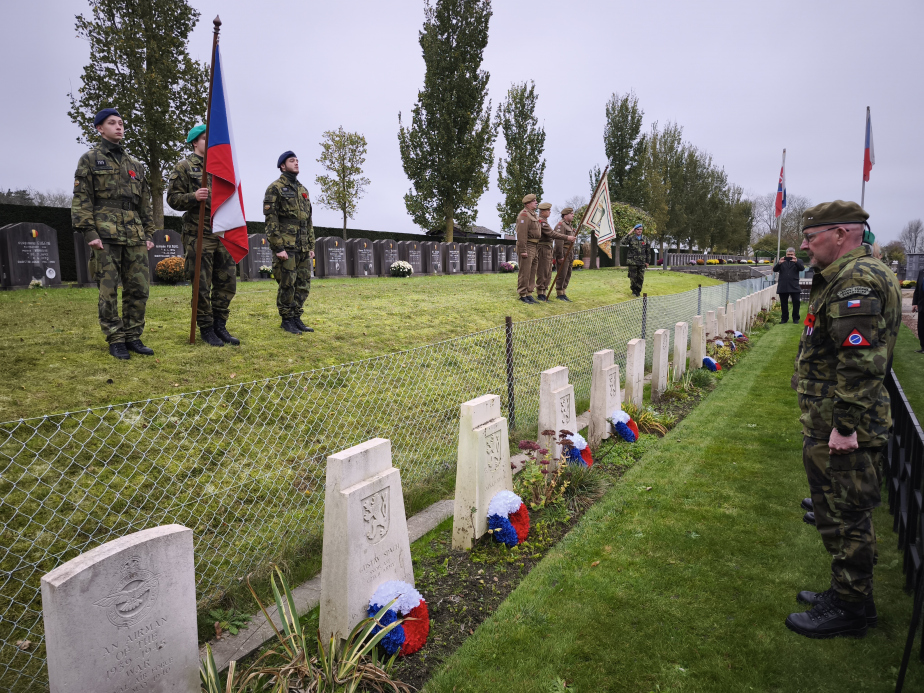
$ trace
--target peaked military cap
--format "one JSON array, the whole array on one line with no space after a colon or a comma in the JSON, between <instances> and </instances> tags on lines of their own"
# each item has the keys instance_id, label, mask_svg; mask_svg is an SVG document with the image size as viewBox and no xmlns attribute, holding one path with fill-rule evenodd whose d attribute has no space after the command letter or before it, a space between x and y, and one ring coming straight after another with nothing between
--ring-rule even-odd
<instances>
[{"instance_id":1,"label":"peaked military cap","mask_svg":"<svg viewBox=\"0 0 924 693\"><path fill-rule=\"evenodd\" d=\"M280 155L277 161L277 168L281 168L285 162L288 158L293 157L297 158L294 152L290 150Z\"/></svg>"},{"instance_id":2,"label":"peaked military cap","mask_svg":"<svg viewBox=\"0 0 924 693\"><path fill-rule=\"evenodd\" d=\"M574 212L574 209L571 207L566 207L561 210L561 216L565 216Z\"/></svg>"},{"instance_id":3,"label":"peaked military cap","mask_svg":"<svg viewBox=\"0 0 924 693\"><path fill-rule=\"evenodd\" d=\"M107 118L113 115L117 116L121 118L121 116L118 111L114 108L107 108L103 109L97 113L94 119L94 128L99 126L106 121Z\"/></svg>"},{"instance_id":4,"label":"peaked military cap","mask_svg":"<svg viewBox=\"0 0 924 693\"><path fill-rule=\"evenodd\" d=\"M522 200L523 204L526 204L535 201L537 199L535 194L526 194L528 195L524 196Z\"/></svg>"},{"instance_id":5,"label":"peaked military cap","mask_svg":"<svg viewBox=\"0 0 924 693\"><path fill-rule=\"evenodd\" d=\"M547 202L543 202L538 205L538 209L541 210L550 210L552 206L552 204Z\"/></svg>"},{"instance_id":6,"label":"peaked military cap","mask_svg":"<svg viewBox=\"0 0 924 693\"><path fill-rule=\"evenodd\" d=\"M186 142L191 143L197 139L201 134L205 132L206 128L206 124L198 124L189 131Z\"/></svg>"},{"instance_id":7,"label":"peaked military cap","mask_svg":"<svg viewBox=\"0 0 924 693\"><path fill-rule=\"evenodd\" d=\"M832 202L821 203L804 211L802 218L802 230L818 226L841 224L865 224L870 216L859 204L851 201L836 200Z\"/></svg>"}]
</instances>

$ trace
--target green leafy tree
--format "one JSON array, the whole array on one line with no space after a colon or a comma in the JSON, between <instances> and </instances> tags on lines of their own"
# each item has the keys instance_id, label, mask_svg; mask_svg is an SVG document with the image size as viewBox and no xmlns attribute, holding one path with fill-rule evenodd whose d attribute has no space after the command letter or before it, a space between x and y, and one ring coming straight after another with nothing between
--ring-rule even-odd
<instances>
[{"instance_id":1,"label":"green leafy tree","mask_svg":"<svg viewBox=\"0 0 924 693\"><path fill-rule=\"evenodd\" d=\"M455 223L466 229L477 219L477 202L488 187L496 129L491 119L491 102L485 103L489 74L480 68L488 38L488 26L492 12L489 0L436 0L434 5L428 0L425 5L425 22L419 38L425 64L424 84L412 113L411 125L406 128L401 124L400 112L398 140L404 169L413 186L405 196L406 208L416 224L425 229L445 227L445 239L451 242Z\"/></svg>"},{"instance_id":2,"label":"green leafy tree","mask_svg":"<svg viewBox=\"0 0 924 693\"><path fill-rule=\"evenodd\" d=\"M883 259L889 262L896 261L901 265L904 265L906 261L906 255L901 240L895 240L890 242L882 247L883 255Z\"/></svg>"},{"instance_id":3,"label":"green leafy tree","mask_svg":"<svg viewBox=\"0 0 924 693\"><path fill-rule=\"evenodd\" d=\"M612 199L632 204L640 204L644 201L642 181L642 161L645 155L646 136L641 133L644 111L638 106L638 99L633 90L623 95L614 93L606 105L606 123L604 129L604 149L609 163L608 182Z\"/></svg>"},{"instance_id":4,"label":"green leafy tree","mask_svg":"<svg viewBox=\"0 0 924 693\"><path fill-rule=\"evenodd\" d=\"M514 229L517 215L522 208L522 198L527 194L532 193L542 200L543 190L542 186L546 163L543 155L546 135L543 127L539 127L535 112L537 97L533 81L528 84L513 84L508 91L506 100L499 105L494 126L503 132L508 159L498 159L498 186L505 200L497 205L502 228L508 231Z\"/></svg>"},{"instance_id":5,"label":"green leafy tree","mask_svg":"<svg viewBox=\"0 0 924 693\"><path fill-rule=\"evenodd\" d=\"M77 36L88 41L90 49L90 63L84 67L81 85L76 95L69 93L70 104L69 117L80 129L79 142L89 145L100 138L93 124L93 115L104 107L117 107L125 123L125 144L128 150L147 165L156 225L163 228L163 197L165 177L185 153L187 132L195 124L204 120L207 106L208 66L192 60L187 52L188 38L201 15L184 0L89 0L90 16L77 15L76 20Z\"/></svg>"},{"instance_id":6,"label":"green leafy tree","mask_svg":"<svg viewBox=\"0 0 924 693\"><path fill-rule=\"evenodd\" d=\"M354 217L358 203L370 181L367 177L362 175L367 151L367 143L365 137L358 133L346 132L342 126L337 130L324 132L324 139L320 144L322 148L321 156L317 160L332 175L318 175L315 180L322 190L317 202L326 208L341 211L343 219L343 238L347 238L347 219Z\"/></svg>"}]
</instances>

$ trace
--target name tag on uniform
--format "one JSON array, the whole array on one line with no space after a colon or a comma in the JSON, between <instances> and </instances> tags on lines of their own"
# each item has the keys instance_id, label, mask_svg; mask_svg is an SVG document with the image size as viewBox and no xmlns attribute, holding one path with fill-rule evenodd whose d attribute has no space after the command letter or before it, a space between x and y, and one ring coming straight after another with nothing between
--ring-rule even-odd
<instances>
[{"instance_id":1,"label":"name tag on uniform","mask_svg":"<svg viewBox=\"0 0 924 693\"><path fill-rule=\"evenodd\" d=\"M192 166L191 171L197 173L201 173L201 167L193 167Z\"/></svg>"},{"instance_id":2,"label":"name tag on uniform","mask_svg":"<svg viewBox=\"0 0 924 693\"><path fill-rule=\"evenodd\" d=\"M102 159L103 160L97 159L94 164L98 167L108 167L108 163L106 160Z\"/></svg>"}]
</instances>

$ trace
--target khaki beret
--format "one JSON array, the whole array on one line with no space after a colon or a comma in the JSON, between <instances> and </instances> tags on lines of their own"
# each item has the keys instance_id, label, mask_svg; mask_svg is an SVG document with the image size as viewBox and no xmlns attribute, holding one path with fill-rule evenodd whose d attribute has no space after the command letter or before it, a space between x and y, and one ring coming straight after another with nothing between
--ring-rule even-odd
<instances>
[{"instance_id":1,"label":"khaki beret","mask_svg":"<svg viewBox=\"0 0 924 693\"><path fill-rule=\"evenodd\" d=\"M818 226L841 224L864 224L870 216L859 204L851 201L836 200L813 206L805 211L802 216L802 230Z\"/></svg>"},{"instance_id":2,"label":"khaki beret","mask_svg":"<svg viewBox=\"0 0 924 693\"><path fill-rule=\"evenodd\" d=\"M538 205L538 209L541 210L550 210L552 206L552 204L547 202L543 202Z\"/></svg>"},{"instance_id":3,"label":"khaki beret","mask_svg":"<svg viewBox=\"0 0 924 693\"><path fill-rule=\"evenodd\" d=\"M537 199L535 194L526 194L528 195L524 196L522 200L523 204L526 204L535 201Z\"/></svg>"},{"instance_id":4,"label":"khaki beret","mask_svg":"<svg viewBox=\"0 0 924 693\"><path fill-rule=\"evenodd\" d=\"M565 207L565 208L561 210L561 216L565 216L574 212L574 209L571 207Z\"/></svg>"}]
</instances>

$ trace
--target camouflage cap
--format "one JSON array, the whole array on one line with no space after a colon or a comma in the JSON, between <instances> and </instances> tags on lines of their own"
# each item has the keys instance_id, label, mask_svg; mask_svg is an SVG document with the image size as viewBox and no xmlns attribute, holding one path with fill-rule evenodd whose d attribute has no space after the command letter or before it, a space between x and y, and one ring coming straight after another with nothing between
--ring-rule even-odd
<instances>
[{"instance_id":1,"label":"camouflage cap","mask_svg":"<svg viewBox=\"0 0 924 693\"><path fill-rule=\"evenodd\" d=\"M574 212L574 209L571 207L566 207L561 210L561 216L565 216Z\"/></svg>"},{"instance_id":2,"label":"camouflage cap","mask_svg":"<svg viewBox=\"0 0 924 693\"><path fill-rule=\"evenodd\" d=\"M552 204L547 202L543 202L538 205L538 209L541 210L550 210L552 206Z\"/></svg>"},{"instance_id":3,"label":"camouflage cap","mask_svg":"<svg viewBox=\"0 0 924 693\"><path fill-rule=\"evenodd\" d=\"M859 204L851 201L836 200L832 202L822 203L809 208L802 214L802 229L820 226L840 224L865 224L870 216Z\"/></svg>"},{"instance_id":4,"label":"camouflage cap","mask_svg":"<svg viewBox=\"0 0 924 693\"><path fill-rule=\"evenodd\" d=\"M535 194L526 194L528 195L524 196L522 200L523 204L527 204L536 200L537 199Z\"/></svg>"},{"instance_id":5,"label":"camouflage cap","mask_svg":"<svg viewBox=\"0 0 924 693\"><path fill-rule=\"evenodd\" d=\"M198 124L189 131L186 142L191 143L195 141L199 136L205 132L206 128L206 124Z\"/></svg>"}]
</instances>

